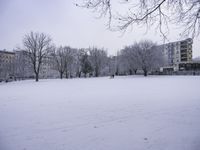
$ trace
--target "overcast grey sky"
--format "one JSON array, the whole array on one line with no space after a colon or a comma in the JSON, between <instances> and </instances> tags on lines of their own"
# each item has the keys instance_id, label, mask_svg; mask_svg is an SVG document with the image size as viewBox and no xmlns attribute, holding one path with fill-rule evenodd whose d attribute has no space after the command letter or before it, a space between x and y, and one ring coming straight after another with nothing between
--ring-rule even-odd
<instances>
[{"instance_id":1,"label":"overcast grey sky","mask_svg":"<svg viewBox=\"0 0 200 150\"><path fill-rule=\"evenodd\" d=\"M18 46L22 47L22 42L23 36L31 31L42 32L49 34L52 37L53 41L57 46L62 45L67 45L78 48L86 48L90 46L94 46L103 47L107 49L109 54L114 54L126 45L132 44L134 41L138 41L142 39L150 39L158 43L162 43L162 39L158 33L156 34L154 30L149 31L147 34L144 34L144 28L136 28L131 32L126 32L122 37L120 32L113 32L106 30L106 19L96 19L94 14L90 11L85 9L78 8L73 4L74 0L0 0L0 49L4 49L11 50ZM193 57L200 56L200 37L194 40ZM177 30L173 29L170 32L169 39L172 41L181 39L179 38Z\"/></svg>"}]
</instances>

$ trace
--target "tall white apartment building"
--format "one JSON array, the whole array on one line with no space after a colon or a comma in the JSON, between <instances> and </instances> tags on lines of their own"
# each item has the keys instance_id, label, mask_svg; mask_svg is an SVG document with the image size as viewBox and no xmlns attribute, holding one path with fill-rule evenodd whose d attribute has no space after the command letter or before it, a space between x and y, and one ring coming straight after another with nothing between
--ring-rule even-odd
<instances>
[{"instance_id":1,"label":"tall white apartment building","mask_svg":"<svg viewBox=\"0 0 200 150\"><path fill-rule=\"evenodd\" d=\"M192 48L193 40L190 38L180 41L173 42L161 45L158 47L162 48L166 64L165 62L165 66L167 67L173 67L173 68L175 71L179 69L179 64L181 63L185 63L192 62Z\"/></svg>"}]
</instances>

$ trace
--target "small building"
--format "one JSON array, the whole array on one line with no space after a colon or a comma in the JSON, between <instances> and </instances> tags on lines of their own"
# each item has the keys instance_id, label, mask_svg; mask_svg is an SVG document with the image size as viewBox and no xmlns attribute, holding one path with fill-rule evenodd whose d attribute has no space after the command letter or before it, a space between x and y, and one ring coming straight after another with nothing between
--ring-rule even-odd
<instances>
[{"instance_id":1,"label":"small building","mask_svg":"<svg viewBox=\"0 0 200 150\"><path fill-rule=\"evenodd\" d=\"M23 79L32 78L34 77L34 73L31 61L29 57L28 56L28 52L24 50L14 50L15 56L15 77L18 79Z\"/></svg>"},{"instance_id":2,"label":"small building","mask_svg":"<svg viewBox=\"0 0 200 150\"><path fill-rule=\"evenodd\" d=\"M15 77L14 76L14 60L15 54L14 52L10 52L5 50L0 50L0 81L5 80L11 78Z\"/></svg>"}]
</instances>

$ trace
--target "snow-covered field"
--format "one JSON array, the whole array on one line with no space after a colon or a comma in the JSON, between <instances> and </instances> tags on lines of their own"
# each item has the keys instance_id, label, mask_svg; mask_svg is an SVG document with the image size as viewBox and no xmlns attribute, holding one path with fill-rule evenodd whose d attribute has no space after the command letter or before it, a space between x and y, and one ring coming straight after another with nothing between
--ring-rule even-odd
<instances>
[{"instance_id":1,"label":"snow-covered field","mask_svg":"<svg viewBox=\"0 0 200 150\"><path fill-rule=\"evenodd\" d=\"M79 79L61 80L57 79L53 80L41 80L37 83L33 81L23 81L4 84L0 84L0 150L200 150L200 76L153 76L145 78L141 76L134 77L118 77L114 79L104 78Z\"/></svg>"}]
</instances>

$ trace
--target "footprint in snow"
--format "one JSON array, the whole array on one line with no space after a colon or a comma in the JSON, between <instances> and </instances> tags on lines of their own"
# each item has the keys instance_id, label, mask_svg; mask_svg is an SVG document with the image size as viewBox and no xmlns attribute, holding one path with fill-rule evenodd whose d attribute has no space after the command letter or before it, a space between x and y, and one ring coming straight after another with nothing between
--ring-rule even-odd
<instances>
[{"instance_id":1,"label":"footprint in snow","mask_svg":"<svg viewBox=\"0 0 200 150\"><path fill-rule=\"evenodd\" d=\"M147 139L149 138L144 138L145 141L149 140Z\"/></svg>"}]
</instances>

